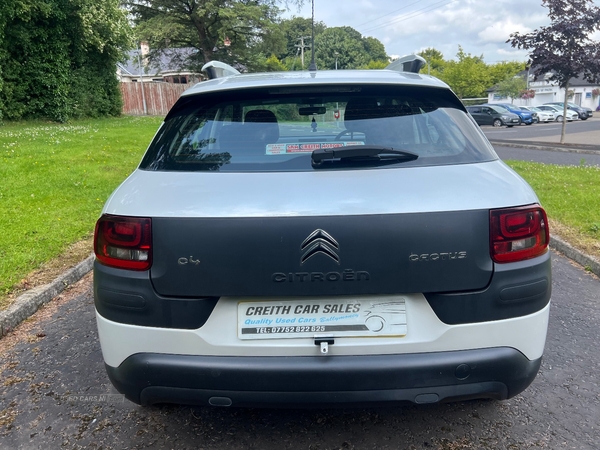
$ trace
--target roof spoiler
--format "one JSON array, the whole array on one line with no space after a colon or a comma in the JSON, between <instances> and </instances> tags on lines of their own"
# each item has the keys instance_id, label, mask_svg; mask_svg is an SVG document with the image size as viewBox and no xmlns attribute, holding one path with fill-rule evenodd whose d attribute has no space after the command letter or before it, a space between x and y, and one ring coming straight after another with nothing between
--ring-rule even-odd
<instances>
[{"instance_id":1,"label":"roof spoiler","mask_svg":"<svg viewBox=\"0 0 600 450\"><path fill-rule=\"evenodd\" d=\"M419 55L413 55L404 56L394 61L387 66L386 69L391 70L405 72L419 73L420 69L427 64L427 61Z\"/></svg>"},{"instance_id":2,"label":"roof spoiler","mask_svg":"<svg viewBox=\"0 0 600 450\"><path fill-rule=\"evenodd\" d=\"M201 70L207 72L209 79L213 79L220 78L228 76L240 74L240 72L234 68L229 65L219 61L210 61L203 66Z\"/></svg>"}]
</instances>

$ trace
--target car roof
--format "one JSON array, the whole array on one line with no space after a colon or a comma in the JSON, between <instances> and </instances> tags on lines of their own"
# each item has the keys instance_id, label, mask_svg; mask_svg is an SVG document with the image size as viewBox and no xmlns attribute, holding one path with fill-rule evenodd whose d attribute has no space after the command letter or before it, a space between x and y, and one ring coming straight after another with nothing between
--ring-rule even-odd
<instances>
[{"instance_id":1,"label":"car roof","mask_svg":"<svg viewBox=\"0 0 600 450\"><path fill-rule=\"evenodd\" d=\"M300 86L327 84L386 84L419 86L436 88L449 89L449 85L434 77L423 74L382 69L383 70L329 70L312 72L304 71L275 72L244 74L237 74L198 83L183 93L182 96L186 96L217 91L237 90L250 88L271 87Z\"/></svg>"},{"instance_id":2,"label":"car roof","mask_svg":"<svg viewBox=\"0 0 600 450\"><path fill-rule=\"evenodd\" d=\"M490 104L491 106L496 105L505 107L507 109L519 110L521 109L517 106L513 104L507 103L496 103L494 104Z\"/></svg>"},{"instance_id":3,"label":"car roof","mask_svg":"<svg viewBox=\"0 0 600 450\"><path fill-rule=\"evenodd\" d=\"M559 107L559 105L555 103L545 103L547 104L540 105L537 107L546 106L552 107L555 109L561 112L562 112L562 106ZM576 112L571 110L567 109L567 114L571 113L573 114L577 114Z\"/></svg>"},{"instance_id":4,"label":"car roof","mask_svg":"<svg viewBox=\"0 0 600 450\"><path fill-rule=\"evenodd\" d=\"M486 104L477 105L473 105L473 106L482 107L492 107L492 110L494 106L498 106L502 107L502 105L497 103L493 104L486 103ZM505 107L504 109L506 109Z\"/></svg>"}]
</instances>

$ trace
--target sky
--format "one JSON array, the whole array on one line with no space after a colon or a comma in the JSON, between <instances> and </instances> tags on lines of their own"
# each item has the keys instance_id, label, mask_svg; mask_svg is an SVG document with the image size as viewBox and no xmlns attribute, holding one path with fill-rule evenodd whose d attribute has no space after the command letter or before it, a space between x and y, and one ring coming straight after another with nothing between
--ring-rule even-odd
<instances>
[{"instance_id":1,"label":"sky","mask_svg":"<svg viewBox=\"0 0 600 450\"><path fill-rule=\"evenodd\" d=\"M322 0L314 0L315 20L324 22L327 27L350 26L365 36L375 37L383 43L389 56L396 57L414 53L432 47L442 52L445 59L456 59L459 44L466 53L476 56L484 55L484 61L489 64L505 61L527 61L526 51L515 49L505 42L513 32L528 33L540 27L549 25L548 10L541 6L541 0ZM296 6L290 6L284 17L289 18L293 16L311 17L311 0L304 0L305 5L299 10ZM596 33L593 38L600 41L600 33ZM600 7L600 0L596 0L594 4Z\"/></svg>"}]
</instances>

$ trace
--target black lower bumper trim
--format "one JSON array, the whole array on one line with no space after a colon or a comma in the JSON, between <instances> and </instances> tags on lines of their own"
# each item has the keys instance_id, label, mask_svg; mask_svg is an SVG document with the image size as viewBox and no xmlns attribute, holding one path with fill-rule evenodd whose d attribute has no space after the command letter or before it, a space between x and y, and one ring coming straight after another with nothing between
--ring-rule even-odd
<instances>
[{"instance_id":1,"label":"black lower bumper trim","mask_svg":"<svg viewBox=\"0 0 600 450\"><path fill-rule=\"evenodd\" d=\"M109 377L114 386L130 400L138 404L173 403L222 406L278 406L282 407L369 404L401 402L426 403L477 398L507 399L523 391L534 380L542 359L531 361L512 347L448 352L393 355L359 356L269 357L227 357L150 354L138 354L130 356L118 367L106 366Z\"/></svg>"}]
</instances>

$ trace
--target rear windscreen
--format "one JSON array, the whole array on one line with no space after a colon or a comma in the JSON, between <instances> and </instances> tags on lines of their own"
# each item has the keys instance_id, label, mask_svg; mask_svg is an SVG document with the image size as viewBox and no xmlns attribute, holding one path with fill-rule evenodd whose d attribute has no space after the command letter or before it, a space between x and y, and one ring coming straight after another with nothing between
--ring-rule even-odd
<instances>
[{"instance_id":1,"label":"rear windscreen","mask_svg":"<svg viewBox=\"0 0 600 450\"><path fill-rule=\"evenodd\" d=\"M362 86L319 85L314 87L295 87L248 89L182 97L170 112L143 159L140 168L145 170L186 171L310 171L315 169L311 163L311 154L314 150L338 148L348 146L379 146L418 154L418 159L382 165L383 169L400 165L404 167L482 162L497 159L494 151L453 94L445 89L390 85ZM374 164L362 164L358 162L350 168L373 168Z\"/></svg>"}]
</instances>

